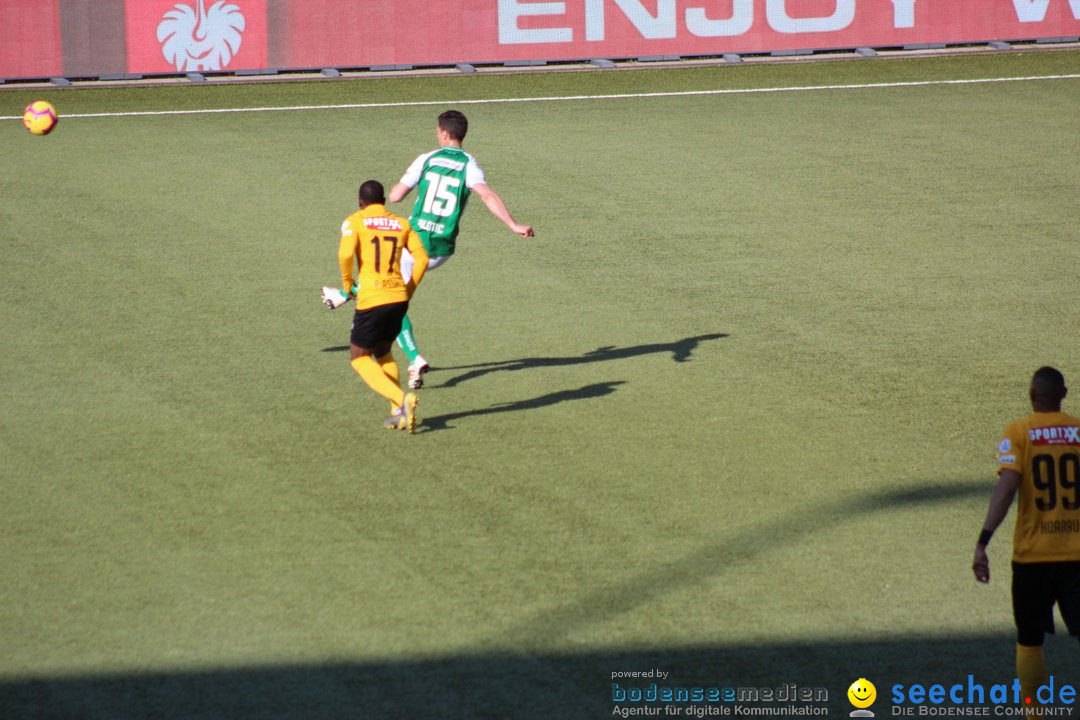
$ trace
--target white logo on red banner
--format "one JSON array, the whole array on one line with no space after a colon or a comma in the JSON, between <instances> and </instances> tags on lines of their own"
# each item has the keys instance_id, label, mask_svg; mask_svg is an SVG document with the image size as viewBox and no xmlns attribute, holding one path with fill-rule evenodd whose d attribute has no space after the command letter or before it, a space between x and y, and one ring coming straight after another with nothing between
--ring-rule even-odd
<instances>
[{"instance_id":1,"label":"white logo on red banner","mask_svg":"<svg viewBox=\"0 0 1080 720\"><path fill-rule=\"evenodd\" d=\"M1018 20L1026 23L1041 22L1045 19L1049 5L1049 0L1013 0ZM1074 18L1080 19L1080 0L1068 0Z\"/></svg>"},{"instance_id":2,"label":"white logo on red banner","mask_svg":"<svg viewBox=\"0 0 1080 720\"><path fill-rule=\"evenodd\" d=\"M197 0L196 7L177 3L174 9L166 13L157 28L157 36L164 58L180 72L201 71L218 71L226 68L239 50L246 23L239 7L221 0L214 2L207 10L205 0Z\"/></svg>"}]
</instances>

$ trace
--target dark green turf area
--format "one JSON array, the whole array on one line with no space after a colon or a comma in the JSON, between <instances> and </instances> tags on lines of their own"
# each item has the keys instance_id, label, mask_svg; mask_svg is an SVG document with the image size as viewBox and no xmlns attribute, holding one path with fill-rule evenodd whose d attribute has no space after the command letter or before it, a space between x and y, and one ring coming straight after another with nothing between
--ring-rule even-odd
<instances>
[{"instance_id":1,"label":"dark green turf area","mask_svg":"<svg viewBox=\"0 0 1080 720\"><path fill-rule=\"evenodd\" d=\"M347 365L350 310L326 311L318 287L337 282L336 235L366 177L393 184L416 154L433 148L436 106L172 116L65 118L52 136L33 138L13 119L0 125L0 718L609 718L612 672L663 668L677 685L827 687L832 716L850 712L844 692L860 676L876 682L880 698L896 683L1011 682L1013 671L1007 524L992 544L993 584L973 582L969 558L993 484L997 433L1027 409L1026 383L1036 366L1054 363L1078 384L1076 128L1080 79L462 106L472 120L467 144L519 220L535 225L536 239L517 239L473 201L454 260L427 276L412 305L419 342L434 368L422 393L418 435L384 432L385 406ZM1080 72L1080 52L1021 53L653 70L153 88L0 91L0 116L15 116L29 100L47 96L63 114L659 92L1056 75ZM1060 636L1048 645L1051 672L1080 685L1076 642Z\"/></svg>"}]
</instances>

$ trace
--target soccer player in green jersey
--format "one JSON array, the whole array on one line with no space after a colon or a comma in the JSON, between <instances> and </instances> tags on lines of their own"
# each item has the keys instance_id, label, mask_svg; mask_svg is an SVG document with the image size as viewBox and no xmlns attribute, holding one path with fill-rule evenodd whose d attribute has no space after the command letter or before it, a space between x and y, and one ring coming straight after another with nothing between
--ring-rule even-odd
<instances>
[{"instance_id":1,"label":"soccer player in green jersey","mask_svg":"<svg viewBox=\"0 0 1080 720\"><path fill-rule=\"evenodd\" d=\"M390 203L401 202L415 187L418 192L409 221L418 234L430 258L427 270L435 270L454 255L461 216L472 192L476 192L490 212L512 231L523 237L534 236L533 228L515 220L498 194L487 183L483 172L472 155L461 148L469 126L465 115L455 110L449 110L439 115L436 129L439 149L421 155L410 165L401 179L391 190L388 197ZM410 320L406 316L397 342L409 357L408 382L410 389L419 389L429 365L418 349ZM405 252L402 258L402 273L407 283L411 275L412 258Z\"/></svg>"}]
</instances>

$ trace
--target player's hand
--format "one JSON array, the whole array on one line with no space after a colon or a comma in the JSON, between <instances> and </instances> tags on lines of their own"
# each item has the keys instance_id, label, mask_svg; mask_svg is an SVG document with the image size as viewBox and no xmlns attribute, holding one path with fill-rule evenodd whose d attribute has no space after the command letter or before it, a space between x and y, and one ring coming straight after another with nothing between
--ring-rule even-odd
<instances>
[{"instance_id":1,"label":"player's hand","mask_svg":"<svg viewBox=\"0 0 1080 720\"><path fill-rule=\"evenodd\" d=\"M989 559L984 546L980 545L976 545L972 567L975 578L978 582L984 583L988 583L990 579Z\"/></svg>"},{"instance_id":2,"label":"player's hand","mask_svg":"<svg viewBox=\"0 0 1080 720\"><path fill-rule=\"evenodd\" d=\"M322 289L322 299L324 303L330 310L334 310L349 301L351 297L338 288L324 286Z\"/></svg>"},{"instance_id":3,"label":"player's hand","mask_svg":"<svg viewBox=\"0 0 1080 720\"><path fill-rule=\"evenodd\" d=\"M511 229L517 234L523 237L534 237L535 235L534 231L531 225L527 225L515 224Z\"/></svg>"}]
</instances>

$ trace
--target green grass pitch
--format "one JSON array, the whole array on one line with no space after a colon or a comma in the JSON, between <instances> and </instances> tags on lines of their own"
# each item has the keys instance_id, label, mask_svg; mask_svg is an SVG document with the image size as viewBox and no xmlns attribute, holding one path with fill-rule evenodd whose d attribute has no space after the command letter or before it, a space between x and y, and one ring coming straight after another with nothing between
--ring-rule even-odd
<instances>
[{"instance_id":1,"label":"green grass pitch","mask_svg":"<svg viewBox=\"0 0 1080 720\"><path fill-rule=\"evenodd\" d=\"M54 135L32 138L11 118L0 126L0 719L89 718L609 718L612 673L663 668L673 685L827 687L832 716L847 716L846 687L862 676L877 684L879 718L893 683L1010 682L1014 674L1008 566L1011 520L991 545L993 583L978 587L968 566L994 477L994 444L1003 425L1028 411L1025 383L1036 366L1055 363L1080 387L1076 140L1080 79L474 105L467 100L1017 77L1077 73L1080 53L1013 54L617 71L194 87L0 91L0 116L16 116L30 100L47 96L62 114ZM434 147L434 115L456 105L471 117L470 149L518 219L536 226L536 239L517 239L473 201L454 260L425 279L411 308L420 344L435 368L422 392L417 436L382 431L386 407L347 366L349 310L330 313L318 301L320 285L337 283L336 233L366 177L393 184L416 154ZM80 118L75 113L422 101L438 105L284 112ZM1076 642L1060 635L1047 644L1050 670L1061 680L1080 681Z\"/></svg>"}]
</instances>

